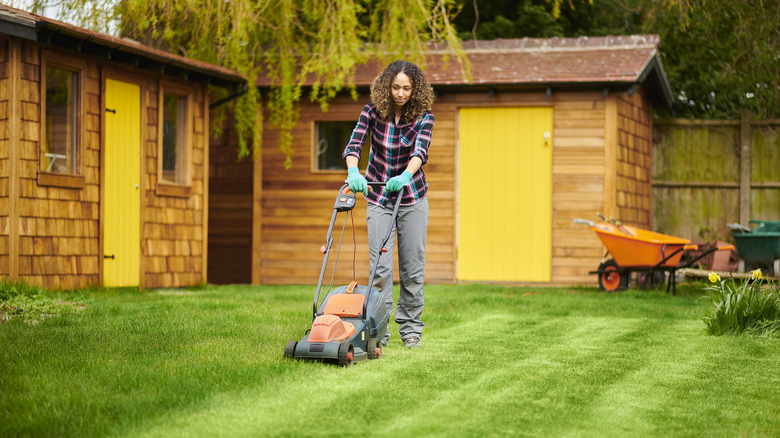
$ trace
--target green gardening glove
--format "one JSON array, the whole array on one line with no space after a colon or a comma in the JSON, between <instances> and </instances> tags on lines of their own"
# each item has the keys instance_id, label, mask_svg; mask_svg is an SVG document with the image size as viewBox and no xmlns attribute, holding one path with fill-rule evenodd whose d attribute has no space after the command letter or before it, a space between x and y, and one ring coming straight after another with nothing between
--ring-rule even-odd
<instances>
[{"instance_id":1,"label":"green gardening glove","mask_svg":"<svg viewBox=\"0 0 780 438\"><path fill-rule=\"evenodd\" d=\"M397 192L401 190L405 185L409 183L412 177L411 173L405 170L402 174L389 179L386 184L383 193L388 193Z\"/></svg>"},{"instance_id":2,"label":"green gardening glove","mask_svg":"<svg viewBox=\"0 0 780 438\"><path fill-rule=\"evenodd\" d=\"M349 185L350 190L354 193L362 192L365 197L368 193L368 188L367 181L363 175L362 175L357 167L348 167L348 175L347 182Z\"/></svg>"}]
</instances>

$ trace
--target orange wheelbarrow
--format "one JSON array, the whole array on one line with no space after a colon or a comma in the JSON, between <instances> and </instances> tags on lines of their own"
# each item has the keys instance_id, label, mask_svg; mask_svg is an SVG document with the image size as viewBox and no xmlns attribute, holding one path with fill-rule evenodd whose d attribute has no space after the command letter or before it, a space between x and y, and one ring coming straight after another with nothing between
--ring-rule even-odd
<instances>
[{"instance_id":1,"label":"orange wheelbarrow","mask_svg":"<svg viewBox=\"0 0 780 438\"><path fill-rule=\"evenodd\" d=\"M599 215L605 222L597 224L587 219L574 219L575 223L587 225L595 233L607 250L597 270L588 273L597 274L600 289L604 291L615 291L625 289L630 286L632 273L636 273L637 283L643 289L654 288L662 284L667 276L667 292L674 294L676 285L675 270L689 267L702 258L717 250L731 250L735 247L729 244L713 247L692 260L689 256L681 263L682 256L687 252L697 250L699 246L685 239L625 225L614 219L607 219Z\"/></svg>"}]
</instances>

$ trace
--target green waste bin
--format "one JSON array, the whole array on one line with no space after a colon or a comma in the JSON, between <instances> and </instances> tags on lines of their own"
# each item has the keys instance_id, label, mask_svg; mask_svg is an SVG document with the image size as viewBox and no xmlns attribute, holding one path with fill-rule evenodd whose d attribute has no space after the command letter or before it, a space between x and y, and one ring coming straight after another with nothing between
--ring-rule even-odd
<instances>
[{"instance_id":1,"label":"green waste bin","mask_svg":"<svg viewBox=\"0 0 780 438\"><path fill-rule=\"evenodd\" d=\"M768 221L756 220L752 219L748 222L758 224L754 230L753 228L753 232L780 232L780 221Z\"/></svg>"},{"instance_id":2,"label":"green waste bin","mask_svg":"<svg viewBox=\"0 0 780 438\"><path fill-rule=\"evenodd\" d=\"M760 223L752 232L732 233L736 243L737 252L740 259L740 271L743 272L750 270L760 269L769 275L774 276L780 276L780 221L757 221L751 220L750 223Z\"/></svg>"}]
</instances>

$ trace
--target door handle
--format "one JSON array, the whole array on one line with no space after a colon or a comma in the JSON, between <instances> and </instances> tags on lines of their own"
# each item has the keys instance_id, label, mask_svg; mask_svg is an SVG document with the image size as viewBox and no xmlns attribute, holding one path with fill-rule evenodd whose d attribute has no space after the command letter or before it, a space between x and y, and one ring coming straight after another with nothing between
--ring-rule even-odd
<instances>
[{"instance_id":1,"label":"door handle","mask_svg":"<svg viewBox=\"0 0 780 438\"><path fill-rule=\"evenodd\" d=\"M104 255L104 259L115 259L115 255L111 254L113 255Z\"/></svg>"}]
</instances>

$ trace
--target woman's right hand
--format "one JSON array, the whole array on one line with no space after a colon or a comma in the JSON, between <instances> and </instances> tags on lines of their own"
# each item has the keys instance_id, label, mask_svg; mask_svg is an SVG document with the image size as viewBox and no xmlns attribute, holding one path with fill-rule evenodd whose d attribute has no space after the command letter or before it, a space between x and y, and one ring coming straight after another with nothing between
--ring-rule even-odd
<instances>
[{"instance_id":1,"label":"woman's right hand","mask_svg":"<svg viewBox=\"0 0 780 438\"><path fill-rule=\"evenodd\" d=\"M368 193L368 188L367 181L363 175L362 175L357 167L348 167L348 173L347 182L349 185L350 190L354 193L362 192L365 197Z\"/></svg>"}]
</instances>

